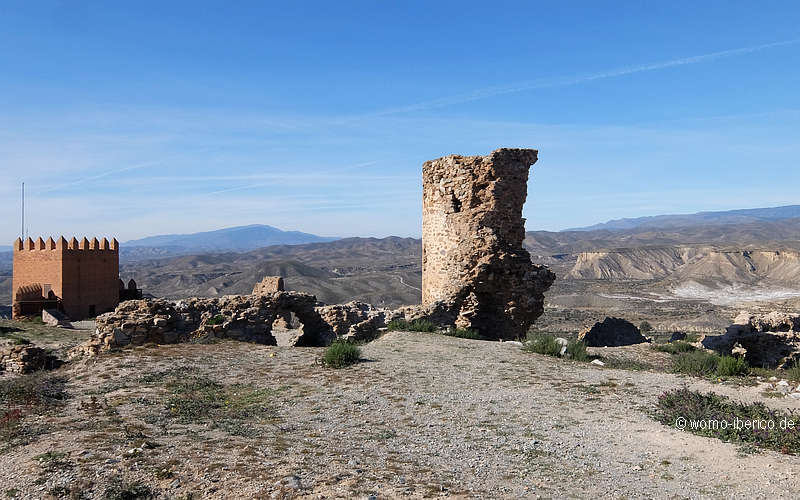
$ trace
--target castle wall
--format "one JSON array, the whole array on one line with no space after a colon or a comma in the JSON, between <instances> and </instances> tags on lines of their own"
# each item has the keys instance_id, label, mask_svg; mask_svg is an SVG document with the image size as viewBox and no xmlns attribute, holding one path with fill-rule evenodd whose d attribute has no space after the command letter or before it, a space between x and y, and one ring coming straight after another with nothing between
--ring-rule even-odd
<instances>
[{"instance_id":1,"label":"castle wall","mask_svg":"<svg viewBox=\"0 0 800 500\"><path fill-rule=\"evenodd\" d=\"M13 262L12 293L12 300L16 300L15 295L21 287L29 285L44 285L49 284L56 295L60 297L62 293L61 285L62 281L62 259L63 249L57 249L54 245L50 246L46 244L41 249L38 241L29 240L24 243L19 239L14 243Z\"/></svg>"},{"instance_id":2,"label":"castle wall","mask_svg":"<svg viewBox=\"0 0 800 500\"><path fill-rule=\"evenodd\" d=\"M63 255L63 280L62 285L63 295L61 295L64 311L70 318L75 319L95 316L113 310L119 302L119 260L118 247L115 239L107 249L100 248L84 239L78 246L74 245L75 239Z\"/></svg>"},{"instance_id":3,"label":"castle wall","mask_svg":"<svg viewBox=\"0 0 800 500\"><path fill-rule=\"evenodd\" d=\"M522 246L525 231L522 210L527 194L528 169L537 159L537 151L529 149L499 149L487 156L466 157L454 155L427 162L423 165L423 269L422 290L423 306L442 301L454 315L456 326L476 329L489 338L513 338L522 335L543 310L543 295L556 277L545 267L532 265L529 254Z\"/></svg>"}]
</instances>

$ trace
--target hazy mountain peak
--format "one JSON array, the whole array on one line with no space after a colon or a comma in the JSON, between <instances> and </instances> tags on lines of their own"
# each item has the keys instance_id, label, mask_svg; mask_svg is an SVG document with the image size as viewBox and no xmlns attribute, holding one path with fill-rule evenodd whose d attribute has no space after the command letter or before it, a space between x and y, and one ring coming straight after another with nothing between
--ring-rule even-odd
<instances>
[{"instance_id":1,"label":"hazy mountain peak","mask_svg":"<svg viewBox=\"0 0 800 500\"><path fill-rule=\"evenodd\" d=\"M764 221L771 221L800 218L800 204L779 207L698 212L693 214L675 214L630 218L617 219L591 226L568 229L564 231L624 230L639 228L660 229L706 225L737 224L743 224Z\"/></svg>"},{"instance_id":2,"label":"hazy mountain peak","mask_svg":"<svg viewBox=\"0 0 800 500\"><path fill-rule=\"evenodd\" d=\"M133 240L123 243L123 248L146 247L170 248L173 252L200 251L245 251L272 245L289 245L333 241L339 238L321 236L297 231L285 231L268 225L256 224L239 226L189 234L175 234L159 235Z\"/></svg>"}]
</instances>

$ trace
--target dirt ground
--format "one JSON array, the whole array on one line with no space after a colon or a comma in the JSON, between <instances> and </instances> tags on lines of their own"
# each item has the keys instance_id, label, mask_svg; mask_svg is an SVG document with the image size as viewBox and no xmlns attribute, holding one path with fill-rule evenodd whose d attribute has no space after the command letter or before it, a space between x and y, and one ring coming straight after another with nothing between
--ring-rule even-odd
<instances>
[{"instance_id":1,"label":"dirt ground","mask_svg":"<svg viewBox=\"0 0 800 500\"><path fill-rule=\"evenodd\" d=\"M611 369L524 352L512 343L465 340L434 334L391 332L362 347L362 363L336 371L317 364L322 348L271 347L228 341L215 344L142 347L69 363L47 376L59 378L68 397L48 409L26 414L16 433L0 443L0 494L10 498L279 498L424 498L554 497L669 498L796 498L800 487L800 457L768 451L746 453L736 445L679 431L658 423L650 416L659 393L681 387L720 393L742 401L763 401L775 408L800 410L800 401L764 398L757 387L725 384L653 371ZM654 367L667 354L640 351Z\"/></svg>"}]
</instances>

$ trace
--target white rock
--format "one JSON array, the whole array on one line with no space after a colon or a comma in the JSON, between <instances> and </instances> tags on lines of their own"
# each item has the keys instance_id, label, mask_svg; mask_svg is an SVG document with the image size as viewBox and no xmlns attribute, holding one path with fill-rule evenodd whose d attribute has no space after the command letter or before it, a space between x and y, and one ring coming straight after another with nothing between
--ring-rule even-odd
<instances>
[{"instance_id":1,"label":"white rock","mask_svg":"<svg viewBox=\"0 0 800 500\"><path fill-rule=\"evenodd\" d=\"M777 377L773 376L772 376L767 380L772 381L777 381L778 379Z\"/></svg>"},{"instance_id":2,"label":"white rock","mask_svg":"<svg viewBox=\"0 0 800 500\"><path fill-rule=\"evenodd\" d=\"M515 347L519 347L519 348L523 347L523 343L522 342L514 341L506 341L502 343L505 345L509 345Z\"/></svg>"},{"instance_id":3,"label":"white rock","mask_svg":"<svg viewBox=\"0 0 800 500\"><path fill-rule=\"evenodd\" d=\"M796 392L788 394L788 396L794 399L796 399L800 400L800 392Z\"/></svg>"},{"instance_id":4,"label":"white rock","mask_svg":"<svg viewBox=\"0 0 800 500\"><path fill-rule=\"evenodd\" d=\"M782 380L777 383L778 386L789 386L789 384L786 380Z\"/></svg>"},{"instance_id":5,"label":"white rock","mask_svg":"<svg viewBox=\"0 0 800 500\"><path fill-rule=\"evenodd\" d=\"M594 359L590 364L599 366L603 366L606 364L604 363L598 359Z\"/></svg>"}]
</instances>

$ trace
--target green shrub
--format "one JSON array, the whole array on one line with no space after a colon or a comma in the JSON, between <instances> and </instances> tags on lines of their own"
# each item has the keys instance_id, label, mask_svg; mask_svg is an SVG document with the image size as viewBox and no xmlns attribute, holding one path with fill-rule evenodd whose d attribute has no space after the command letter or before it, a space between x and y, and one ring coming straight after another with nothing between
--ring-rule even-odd
<instances>
[{"instance_id":1,"label":"green shrub","mask_svg":"<svg viewBox=\"0 0 800 500\"><path fill-rule=\"evenodd\" d=\"M323 355L322 360L324 365L335 368L342 368L356 363L360 360L361 352L359 348L351 343L340 341L336 341L328 347Z\"/></svg>"},{"instance_id":2,"label":"green shrub","mask_svg":"<svg viewBox=\"0 0 800 500\"><path fill-rule=\"evenodd\" d=\"M662 344L652 344L651 349L661 352L665 352L671 354L677 354L687 352L695 351L696 349L694 346L684 341L677 341L672 343Z\"/></svg>"},{"instance_id":3,"label":"green shrub","mask_svg":"<svg viewBox=\"0 0 800 500\"><path fill-rule=\"evenodd\" d=\"M424 319L416 319L410 322L403 319L396 319L391 321L387 325L387 329L395 331L424 332L432 332L436 331L436 326L430 320Z\"/></svg>"},{"instance_id":4,"label":"green shrub","mask_svg":"<svg viewBox=\"0 0 800 500\"><path fill-rule=\"evenodd\" d=\"M645 320L640 323L639 328L640 332L644 334L653 331L653 327L652 326L649 322Z\"/></svg>"},{"instance_id":5,"label":"green shrub","mask_svg":"<svg viewBox=\"0 0 800 500\"><path fill-rule=\"evenodd\" d=\"M567 345L566 355L572 359L578 361L589 361L589 356L587 352L586 345L584 342L576 340L570 340Z\"/></svg>"},{"instance_id":6,"label":"green shrub","mask_svg":"<svg viewBox=\"0 0 800 500\"><path fill-rule=\"evenodd\" d=\"M135 500L156 498L151 488L145 484L138 482L126 482L116 478L106 487L103 498L110 500Z\"/></svg>"},{"instance_id":7,"label":"green shrub","mask_svg":"<svg viewBox=\"0 0 800 500\"><path fill-rule=\"evenodd\" d=\"M749 366L743 358L731 356L722 356L719 360L717 368L717 376L744 376L748 374L750 370Z\"/></svg>"},{"instance_id":8,"label":"green shrub","mask_svg":"<svg viewBox=\"0 0 800 500\"><path fill-rule=\"evenodd\" d=\"M787 454L795 454L800 452L800 426L787 427L786 422L797 419L795 415L771 410L762 403L744 404L732 401L725 397L711 393L704 394L684 388L667 392L659 396L654 417L661 423L700 435L717 438L723 440L775 450ZM746 426L744 422L750 422L755 425Z\"/></svg>"},{"instance_id":9,"label":"green shrub","mask_svg":"<svg viewBox=\"0 0 800 500\"><path fill-rule=\"evenodd\" d=\"M674 356L672 362L672 372L679 373L701 376L709 376L715 374L720 359L718 355L699 350L681 353Z\"/></svg>"},{"instance_id":10,"label":"green shrub","mask_svg":"<svg viewBox=\"0 0 800 500\"><path fill-rule=\"evenodd\" d=\"M221 314L219 314L209 319L206 323L208 325L220 325L226 322L228 318Z\"/></svg>"},{"instance_id":11,"label":"green shrub","mask_svg":"<svg viewBox=\"0 0 800 500\"><path fill-rule=\"evenodd\" d=\"M443 332L443 334L449 336L458 338L469 339L477 340L481 338L479 334L476 330L472 329L457 328L452 326Z\"/></svg>"},{"instance_id":12,"label":"green shrub","mask_svg":"<svg viewBox=\"0 0 800 500\"><path fill-rule=\"evenodd\" d=\"M790 368L786 369L784 374L786 378L795 381L800 381L800 363L796 362Z\"/></svg>"},{"instance_id":13,"label":"green shrub","mask_svg":"<svg viewBox=\"0 0 800 500\"><path fill-rule=\"evenodd\" d=\"M529 334L525 349L531 352L557 357L560 356L562 345L557 340L555 336L548 334Z\"/></svg>"}]
</instances>

